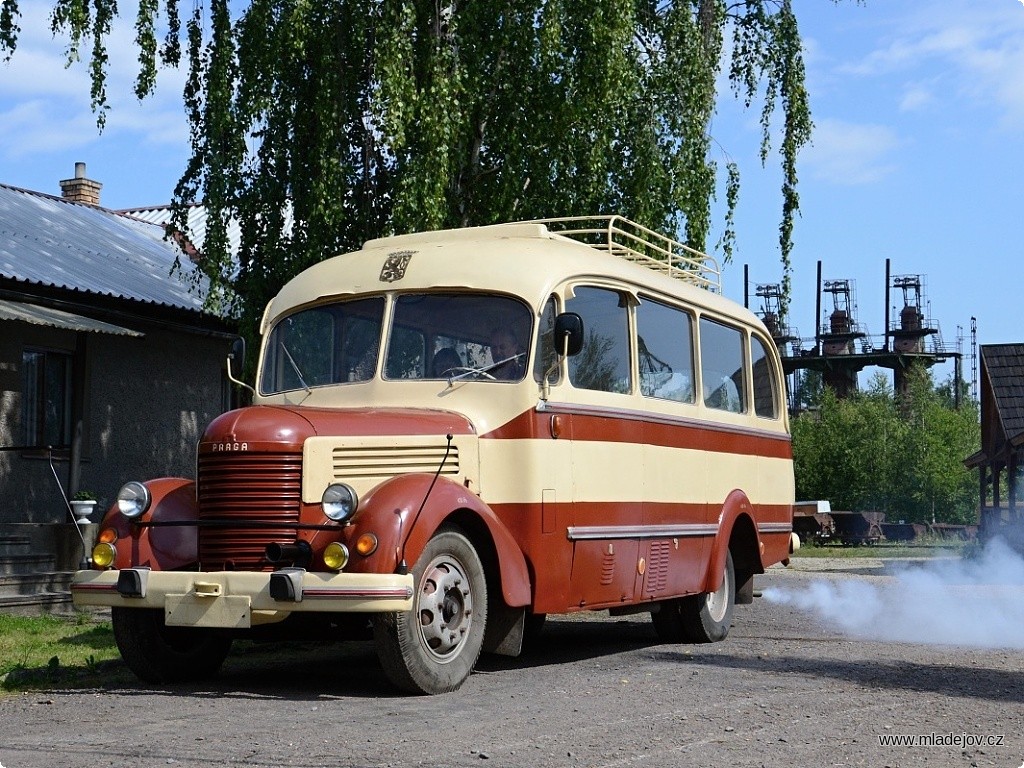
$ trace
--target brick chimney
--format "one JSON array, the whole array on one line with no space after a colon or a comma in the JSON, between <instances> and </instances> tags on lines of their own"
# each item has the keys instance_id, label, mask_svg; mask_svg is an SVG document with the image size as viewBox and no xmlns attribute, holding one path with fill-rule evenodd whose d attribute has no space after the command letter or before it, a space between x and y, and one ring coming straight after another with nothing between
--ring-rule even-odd
<instances>
[{"instance_id":1,"label":"brick chimney","mask_svg":"<svg viewBox=\"0 0 1024 768\"><path fill-rule=\"evenodd\" d=\"M102 184L85 177L86 167L85 162L75 162L75 175L73 179L63 180L59 182L61 188L62 198L75 202L84 203L89 205L98 206L100 202L100 191Z\"/></svg>"}]
</instances>

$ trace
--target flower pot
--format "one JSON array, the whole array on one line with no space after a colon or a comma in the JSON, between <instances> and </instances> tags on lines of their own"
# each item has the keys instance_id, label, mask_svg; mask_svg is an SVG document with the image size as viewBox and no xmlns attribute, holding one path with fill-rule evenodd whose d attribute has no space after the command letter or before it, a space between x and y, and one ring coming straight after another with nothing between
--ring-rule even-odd
<instances>
[{"instance_id":1,"label":"flower pot","mask_svg":"<svg viewBox=\"0 0 1024 768\"><path fill-rule=\"evenodd\" d=\"M92 521L88 518L97 503L95 500L73 500L70 502L77 524L88 524Z\"/></svg>"}]
</instances>

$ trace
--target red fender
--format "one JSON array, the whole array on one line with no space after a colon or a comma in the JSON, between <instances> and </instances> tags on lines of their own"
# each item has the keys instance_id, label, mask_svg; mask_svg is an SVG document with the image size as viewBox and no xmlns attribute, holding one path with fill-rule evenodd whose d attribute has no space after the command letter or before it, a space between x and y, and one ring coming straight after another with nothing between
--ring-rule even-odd
<instances>
[{"instance_id":1,"label":"red fender","mask_svg":"<svg viewBox=\"0 0 1024 768\"><path fill-rule=\"evenodd\" d=\"M703 590L705 592L714 592L721 586L731 537L736 521L741 515L751 517L753 509L745 493L739 490L733 490L723 504L718 523L718 532L714 541ZM758 534L758 545L760 540Z\"/></svg>"},{"instance_id":2,"label":"red fender","mask_svg":"<svg viewBox=\"0 0 1024 768\"><path fill-rule=\"evenodd\" d=\"M161 478L144 482L151 495L150 509L136 520L129 519L120 513L116 503L107 511L100 526L100 531L112 528L118 536L115 545L117 554L113 567L120 569L138 566L161 570L179 569L195 564L198 559L198 536L196 526L149 527L138 523L177 521L194 521L198 519L194 482L183 478Z\"/></svg>"},{"instance_id":3,"label":"red fender","mask_svg":"<svg viewBox=\"0 0 1024 768\"><path fill-rule=\"evenodd\" d=\"M494 545L504 601L510 608L528 605L531 599L531 587L525 557L513 536L487 505L465 487L449 479L428 474L405 474L378 485L360 501L359 509L345 535L352 545L363 532L373 532L378 538L378 551L364 560L354 553L349 569L365 572L393 573L403 560L410 567L415 563L429 540L441 525L456 512L468 511L472 521L485 529ZM466 518L459 522L465 526Z\"/></svg>"}]
</instances>

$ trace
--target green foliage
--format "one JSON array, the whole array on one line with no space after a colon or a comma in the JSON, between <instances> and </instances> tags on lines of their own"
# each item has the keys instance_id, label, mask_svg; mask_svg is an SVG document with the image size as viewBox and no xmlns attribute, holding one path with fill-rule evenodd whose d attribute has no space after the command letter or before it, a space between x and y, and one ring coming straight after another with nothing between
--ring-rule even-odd
<instances>
[{"instance_id":1,"label":"green foliage","mask_svg":"<svg viewBox=\"0 0 1024 768\"><path fill-rule=\"evenodd\" d=\"M514 219L616 212L706 249L719 182L711 124L724 65L734 93L747 107L761 101L761 159L767 163L775 134L783 173L780 236L785 312L788 300L793 223L798 210L796 159L811 130L799 31L790 0L689 0L503 0L492 3L439 3L417 0L253 0L243 4L212 0L195 4L184 26L186 79L184 101L192 132L192 156L174 192L175 226L184 231L188 205L201 201L210 213L201 267L211 280L210 307L238 313L251 335L266 303L286 280L311 263L391 232L486 224ZM54 0L53 31L67 37L69 64L88 43L93 105L102 128L106 109L106 43L117 0ZM135 22L139 69L134 92L141 98L152 92L158 65L176 65L183 59L178 0L141 0ZM724 175L725 213L719 245L727 262L735 250L734 213L739 200L740 168L727 161ZM17 44L18 0L1 0L0 52L10 56ZM226 232L233 218L241 224L241 251L231 255Z\"/></svg>"},{"instance_id":2,"label":"green foliage","mask_svg":"<svg viewBox=\"0 0 1024 768\"><path fill-rule=\"evenodd\" d=\"M28 617L0 614L0 690L13 691L42 688L69 687L97 683L111 678L107 663L119 657L109 622L98 622L88 614L79 614L77 619L52 616L38 616Z\"/></svg>"},{"instance_id":3,"label":"green foliage","mask_svg":"<svg viewBox=\"0 0 1024 768\"><path fill-rule=\"evenodd\" d=\"M882 377L876 377L866 391L840 401L831 389L823 389L816 408L795 418L792 425L794 458L798 498L829 499L834 509L862 511L876 510L885 512L888 521L964 523L976 523L978 501L976 477L962 465L963 459L978 449L979 433L976 405L967 401L959 411L951 407L941 388L934 387L928 371L912 372L907 397L897 399Z\"/></svg>"}]
</instances>

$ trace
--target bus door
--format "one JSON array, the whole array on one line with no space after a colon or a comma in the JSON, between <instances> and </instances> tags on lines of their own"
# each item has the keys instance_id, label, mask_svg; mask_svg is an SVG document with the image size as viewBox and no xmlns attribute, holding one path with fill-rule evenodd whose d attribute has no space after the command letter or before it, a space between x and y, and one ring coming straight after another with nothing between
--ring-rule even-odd
<instances>
[{"instance_id":1,"label":"bus door","mask_svg":"<svg viewBox=\"0 0 1024 768\"><path fill-rule=\"evenodd\" d=\"M697 591L703 582L704 564L710 553L710 543L716 529L714 520L709 519L706 438L698 414L694 352L694 319L692 313L681 307L643 296L635 310L640 404L645 413L642 429L644 480L643 524L647 532L640 551L642 579L638 586L638 600L650 600Z\"/></svg>"},{"instance_id":2,"label":"bus door","mask_svg":"<svg viewBox=\"0 0 1024 768\"><path fill-rule=\"evenodd\" d=\"M632 411L633 400L629 309L636 301L628 292L598 286L575 286L565 303L565 310L578 313L583 318L585 338L581 352L568 359L570 410L572 497L572 520L568 533L573 546L570 592L570 606L609 606L632 602L636 591L643 498L643 448L641 431Z\"/></svg>"},{"instance_id":3,"label":"bus door","mask_svg":"<svg viewBox=\"0 0 1024 768\"><path fill-rule=\"evenodd\" d=\"M640 537L642 530L643 446L636 441L638 432L636 423L609 415L576 414L571 415L572 505L569 535L573 548L570 584L570 606L618 605L634 601L638 571Z\"/></svg>"}]
</instances>

